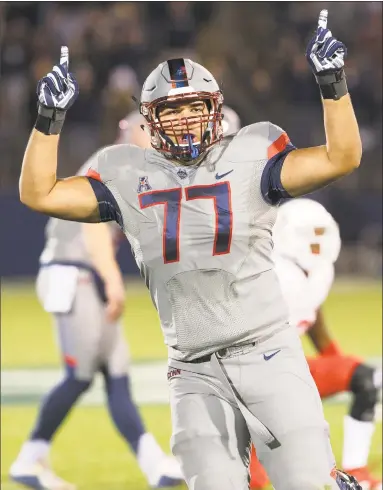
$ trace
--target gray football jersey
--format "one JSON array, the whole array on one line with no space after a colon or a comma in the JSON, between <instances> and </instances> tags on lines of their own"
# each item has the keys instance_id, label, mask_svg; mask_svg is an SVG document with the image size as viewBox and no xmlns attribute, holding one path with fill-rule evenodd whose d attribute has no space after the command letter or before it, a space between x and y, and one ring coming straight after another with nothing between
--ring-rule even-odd
<instances>
[{"instance_id":1,"label":"gray football jersey","mask_svg":"<svg viewBox=\"0 0 383 490\"><path fill-rule=\"evenodd\" d=\"M92 267L92 264L83 239L82 228L82 224L78 222L67 221L54 218L50 218L47 223L45 230L45 245L42 253L40 256L40 264L47 264L53 261L74 262L80 262ZM123 238L120 228L115 222L110 222L110 227L113 239L116 249ZM80 175L85 175L94 160L95 156L93 156L81 167L77 174Z\"/></svg>"},{"instance_id":2,"label":"gray football jersey","mask_svg":"<svg viewBox=\"0 0 383 490\"><path fill-rule=\"evenodd\" d=\"M262 122L245 127L235 134L225 138L211 149L199 164L189 167L177 165L152 149L145 150L131 145L115 145L102 150L92 168L91 176L99 178L110 190L118 204L123 218L122 227L131 245L138 266L145 280L159 315L170 357L179 360L191 360L231 345L237 345L269 334L287 321L287 313L271 258L273 245L271 231L276 218L277 209L264 199L261 190L261 181L264 168L271 157L285 148L288 140L282 129L268 122Z\"/></svg>"}]
</instances>

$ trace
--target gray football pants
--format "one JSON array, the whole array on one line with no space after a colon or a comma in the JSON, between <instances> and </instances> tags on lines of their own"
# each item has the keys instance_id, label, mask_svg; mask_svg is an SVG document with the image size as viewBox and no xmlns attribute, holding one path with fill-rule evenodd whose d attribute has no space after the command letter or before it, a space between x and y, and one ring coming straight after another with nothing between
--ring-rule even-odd
<instances>
[{"instance_id":1,"label":"gray football pants","mask_svg":"<svg viewBox=\"0 0 383 490\"><path fill-rule=\"evenodd\" d=\"M72 367L76 379L84 381L90 381L98 370L105 368L110 375L116 377L122 376L128 373L129 356L126 342L123 335L123 331L121 323L108 324L105 315L105 305L100 298L90 273L81 270L72 310L68 313L62 314L54 314L54 318L60 350L66 365Z\"/></svg>"},{"instance_id":2,"label":"gray football pants","mask_svg":"<svg viewBox=\"0 0 383 490\"><path fill-rule=\"evenodd\" d=\"M214 354L209 362L198 363L182 362L169 360L169 378L173 431L171 449L180 462L190 490L248 490L248 451L251 440L254 444L259 458L270 478L275 490L339 490L335 481L330 475L335 463L330 444L327 424L324 418L320 397L307 365L298 335L294 328L286 328L265 341L253 346L237 348L225 354Z\"/></svg>"}]
</instances>

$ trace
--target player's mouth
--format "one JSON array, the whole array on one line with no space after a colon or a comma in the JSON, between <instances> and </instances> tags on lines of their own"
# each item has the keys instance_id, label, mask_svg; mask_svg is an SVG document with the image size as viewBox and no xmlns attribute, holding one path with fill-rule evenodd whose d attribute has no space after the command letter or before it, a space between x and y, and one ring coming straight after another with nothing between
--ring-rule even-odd
<instances>
[{"instance_id":1,"label":"player's mouth","mask_svg":"<svg viewBox=\"0 0 383 490\"><path fill-rule=\"evenodd\" d=\"M185 133L182 135L181 142L184 143L194 142L196 138L196 135L192 133Z\"/></svg>"},{"instance_id":2,"label":"player's mouth","mask_svg":"<svg viewBox=\"0 0 383 490\"><path fill-rule=\"evenodd\" d=\"M200 135L186 130L186 128L182 131L174 131L174 133L170 134L168 133L169 136L172 136L176 143L180 145L185 145L194 144L198 143L200 139Z\"/></svg>"},{"instance_id":3,"label":"player's mouth","mask_svg":"<svg viewBox=\"0 0 383 490\"><path fill-rule=\"evenodd\" d=\"M182 134L182 137L178 138L178 145L182 147L190 146L195 145L200 143L199 139L195 134L191 133L186 133Z\"/></svg>"}]
</instances>

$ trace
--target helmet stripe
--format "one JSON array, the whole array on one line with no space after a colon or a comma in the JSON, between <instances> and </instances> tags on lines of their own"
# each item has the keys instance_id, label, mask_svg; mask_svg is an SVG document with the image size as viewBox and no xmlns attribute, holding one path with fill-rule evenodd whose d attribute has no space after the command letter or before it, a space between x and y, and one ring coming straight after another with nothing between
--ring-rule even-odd
<instances>
[{"instance_id":1,"label":"helmet stripe","mask_svg":"<svg viewBox=\"0 0 383 490\"><path fill-rule=\"evenodd\" d=\"M178 59L172 59L167 61L171 80L172 84L172 88L178 88L185 87L189 86L189 82L188 82L186 69L183 57Z\"/></svg>"}]
</instances>

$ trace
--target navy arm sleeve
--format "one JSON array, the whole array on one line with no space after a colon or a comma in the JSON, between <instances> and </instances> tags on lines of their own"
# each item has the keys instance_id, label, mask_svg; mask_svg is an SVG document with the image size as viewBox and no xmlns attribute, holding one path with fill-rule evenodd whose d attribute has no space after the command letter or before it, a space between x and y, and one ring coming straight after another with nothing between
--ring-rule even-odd
<instances>
[{"instance_id":1,"label":"navy arm sleeve","mask_svg":"<svg viewBox=\"0 0 383 490\"><path fill-rule=\"evenodd\" d=\"M261 190L263 197L268 204L277 205L283 199L290 198L292 197L284 188L281 182L281 171L286 155L297 148L292 143L288 143L283 151L278 153L269 159L263 171L261 179Z\"/></svg>"},{"instance_id":2,"label":"navy arm sleeve","mask_svg":"<svg viewBox=\"0 0 383 490\"><path fill-rule=\"evenodd\" d=\"M112 193L106 185L102 182L97 179L91 177L87 177L89 182L92 187L97 199L99 207L99 211L100 217L102 222L116 221L122 229L123 227L123 220L121 211L117 202Z\"/></svg>"}]
</instances>

